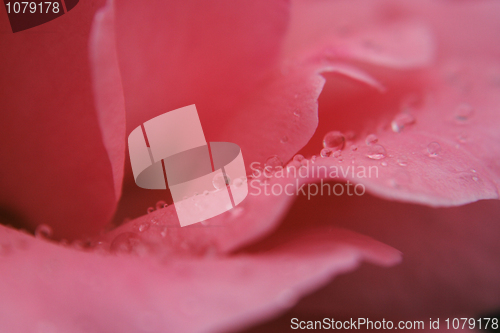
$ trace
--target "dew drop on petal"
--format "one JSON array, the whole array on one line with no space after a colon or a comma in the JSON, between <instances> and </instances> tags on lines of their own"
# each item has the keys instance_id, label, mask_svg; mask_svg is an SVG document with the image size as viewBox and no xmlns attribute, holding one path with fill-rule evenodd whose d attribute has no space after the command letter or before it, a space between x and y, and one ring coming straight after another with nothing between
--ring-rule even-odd
<instances>
[{"instance_id":1,"label":"dew drop on petal","mask_svg":"<svg viewBox=\"0 0 500 333\"><path fill-rule=\"evenodd\" d=\"M316 162L317 158L316 154L315 156L314 154L311 158L311 162L314 163Z\"/></svg>"},{"instance_id":2,"label":"dew drop on petal","mask_svg":"<svg viewBox=\"0 0 500 333\"><path fill-rule=\"evenodd\" d=\"M408 160L407 156L403 155L402 155L398 157L397 161L398 165L403 166L407 166L408 162Z\"/></svg>"},{"instance_id":3,"label":"dew drop on petal","mask_svg":"<svg viewBox=\"0 0 500 333\"><path fill-rule=\"evenodd\" d=\"M138 228L139 232L143 232L149 229L150 228L150 224L148 223L142 223L140 224L139 224Z\"/></svg>"},{"instance_id":4,"label":"dew drop on petal","mask_svg":"<svg viewBox=\"0 0 500 333\"><path fill-rule=\"evenodd\" d=\"M424 102L424 97L419 93L412 93L408 95L407 95L401 100L400 107L401 112L406 112L420 108L421 106Z\"/></svg>"},{"instance_id":5,"label":"dew drop on petal","mask_svg":"<svg viewBox=\"0 0 500 333\"><path fill-rule=\"evenodd\" d=\"M305 157L303 155L299 154L298 154L294 156L293 159L295 161L301 162L301 161L305 159Z\"/></svg>"},{"instance_id":6,"label":"dew drop on petal","mask_svg":"<svg viewBox=\"0 0 500 333\"><path fill-rule=\"evenodd\" d=\"M265 163L265 167L270 171L274 171L278 168L282 168L283 167L283 163L281 159L276 155L273 155L267 159Z\"/></svg>"},{"instance_id":7,"label":"dew drop on petal","mask_svg":"<svg viewBox=\"0 0 500 333\"><path fill-rule=\"evenodd\" d=\"M238 217L242 215L244 211L244 208L242 207L235 207L235 208L231 210L231 216L234 217Z\"/></svg>"},{"instance_id":8,"label":"dew drop on petal","mask_svg":"<svg viewBox=\"0 0 500 333\"><path fill-rule=\"evenodd\" d=\"M34 233L36 238L44 239L48 239L53 235L53 231L51 227L45 224L41 224L37 226Z\"/></svg>"},{"instance_id":9,"label":"dew drop on petal","mask_svg":"<svg viewBox=\"0 0 500 333\"><path fill-rule=\"evenodd\" d=\"M163 239L164 238L166 237L168 228L165 225L160 231L160 235Z\"/></svg>"},{"instance_id":10,"label":"dew drop on petal","mask_svg":"<svg viewBox=\"0 0 500 333\"><path fill-rule=\"evenodd\" d=\"M387 154L386 151L386 150L382 145L378 144L372 144L369 148L366 156L371 159L373 159L377 160L385 158Z\"/></svg>"},{"instance_id":11,"label":"dew drop on petal","mask_svg":"<svg viewBox=\"0 0 500 333\"><path fill-rule=\"evenodd\" d=\"M441 151L441 147L439 143L435 142L432 142L428 144L427 149L428 154L430 157L434 157L438 155Z\"/></svg>"},{"instance_id":12,"label":"dew drop on petal","mask_svg":"<svg viewBox=\"0 0 500 333\"><path fill-rule=\"evenodd\" d=\"M148 207L147 210L148 215L149 214L155 211L154 207Z\"/></svg>"},{"instance_id":13,"label":"dew drop on petal","mask_svg":"<svg viewBox=\"0 0 500 333\"><path fill-rule=\"evenodd\" d=\"M235 180L234 178L233 184L235 187L239 187L243 184L243 180L240 178L236 178Z\"/></svg>"},{"instance_id":14,"label":"dew drop on petal","mask_svg":"<svg viewBox=\"0 0 500 333\"><path fill-rule=\"evenodd\" d=\"M357 145L353 145L350 147L351 151L355 151L359 148L358 147Z\"/></svg>"},{"instance_id":15,"label":"dew drop on petal","mask_svg":"<svg viewBox=\"0 0 500 333\"><path fill-rule=\"evenodd\" d=\"M391 128L393 132L400 133L404 128L409 126L415 123L415 119L412 115L403 113L398 115L392 120L391 124Z\"/></svg>"},{"instance_id":16,"label":"dew drop on petal","mask_svg":"<svg viewBox=\"0 0 500 333\"><path fill-rule=\"evenodd\" d=\"M384 167L388 165L387 162L381 162L381 166L385 166Z\"/></svg>"},{"instance_id":17,"label":"dew drop on petal","mask_svg":"<svg viewBox=\"0 0 500 333\"><path fill-rule=\"evenodd\" d=\"M333 157L338 158L341 156L341 151L339 150L335 151L334 151L332 155Z\"/></svg>"},{"instance_id":18,"label":"dew drop on petal","mask_svg":"<svg viewBox=\"0 0 500 333\"><path fill-rule=\"evenodd\" d=\"M289 138L288 140L288 136L284 135L286 136L283 136L280 140L281 143L285 143L288 142Z\"/></svg>"},{"instance_id":19,"label":"dew drop on petal","mask_svg":"<svg viewBox=\"0 0 500 333\"><path fill-rule=\"evenodd\" d=\"M275 168L276 167L283 166L283 164L281 160L277 155L273 155L266 160L265 165L267 167Z\"/></svg>"},{"instance_id":20,"label":"dew drop on petal","mask_svg":"<svg viewBox=\"0 0 500 333\"><path fill-rule=\"evenodd\" d=\"M378 137L374 134L369 134L365 139L365 143L368 145L370 145L374 144L378 142Z\"/></svg>"},{"instance_id":21,"label":"dew drop on petal","mask_svg":"<svg viewBox=\"0 0 500 333\"><path fill-rule=\"evenodd\" d=\"M110 251L116 253L131 253L134 249L134 247L138 245L140 241L140 239L138 235L134 233L130 232L125 232L116 236L110 245Z\"/></svg>"},{"instance_id":22,"label":"dew drop on petal","mask_svg":"<svg viewBox=\"0 0 500 333\"><path fill-rule=\"evenodd\" d=\"M157 210L160 209L167 207L168 205L165 201L161 200L156 203L156 208Z\"/></svg>"},{"instance_id":23,"label":"dew drop on petal","mask_svg":"<svg viewBox=\"0 0 500 333\"><path fill-rule=\"evenodd\" d=\"M461 103L463 104L458 105L456 109L455 110L455 119L461 122L467 121L473 114L474 113L474 109L470 105L466 103Z\"/></svg>"},{"instance_id":24,"label":"dew drop on petal","mask_svg":"<svg viewBox=\"0 0 500 333\"><path fill-rule=\"evenodd\" d=\"M345 138L343 134L341 132L337 131L330 131L324 136L323 143L324 148L330 148L336 150L341 150L344 148L345 144Z\"/></svg>"},{"instance_id":25,"label":"dew drop on petal","mask_svg":"<svg viewBox=\"0 0 500 333\"><path fill-rule=\"evenodd\" d=\"M328 148L325 148L321 150L320 155L322 157L328 157L332 156L333 152L332 150Z\"/></svg>"},{"instance_id":26,"label":"dew drop on petal","mask_svg":"<svg viewBox=\"0 0 500 333\"><path fill-rule=\"evenodd\" d=\"M215 189L218 190L219 190L230 184L230 178L227 176L221 173L217 173L213 178L212 183Z\"/></svg>"},{"instance_id":27,"label":"dew drop on petal","mask_svg":"<svg viewBox=\"0 0 500 333\"><path fill-rule=\"evenodd\" d=\"M405 169L400 169L400 171L393 174L391 178L389 179L389 183L392 187L396 188L401 189L405 188L410 182L411 184L411 178L408 172L402 170L404 170Z\"/></svg>"},{"instance_id":28,"label":"dew drop on petal","mask_svg":"<svg viewBox=\"0 0 500 333\"><path fill-rule=\"evenodd\" d=\"M287 164L286 169L288 173L293 172L293 169L298 169L302 167L302 164L299 162L292 160Z\"/></svg>"}]
</instances>

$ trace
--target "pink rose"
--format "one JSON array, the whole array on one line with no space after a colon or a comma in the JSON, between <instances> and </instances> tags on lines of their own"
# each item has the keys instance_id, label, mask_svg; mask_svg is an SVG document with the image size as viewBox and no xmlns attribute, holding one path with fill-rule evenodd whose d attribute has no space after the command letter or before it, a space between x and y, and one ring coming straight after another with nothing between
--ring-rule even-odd
<instances>
[{"instance_id":1,"label":"pink rose","mask_svg":"<svg viewBox=\"0 0 500 333\"><path fill-rule=\"evenodd\" d=\"M1 21L1 93L2 109L0 201L0 332L172 332L239 331L261 324L253 330L283 331L291 328L291 318L306 320L365 318L376 320L424 320L427 330L429 318L476 317L496 311L500 305L498 246L500 204L497 200L500 180L499 148L500 62L500 4L494 1L345 1L242 1L151 2L147 4L130 1L83 1L69 13L40 26L12 35L5 14ZM208 141L232 141L241 147L249 175L250 194L237 208L204 222L180 229L173 205L143 214L159 200L171 201L167 192L140 189L134 183L126 150L126 138L132 129L157 115L195 103ZM251 177L268 159L308 173L294 177ZM339 195L311 194L325 186L364 191ZM359 176L358 171L372 167L377 176ZM320 168L341 171L337 174L313 174ZM323 139L331 150L321 152Z\"/></svg>"}]
</instances>

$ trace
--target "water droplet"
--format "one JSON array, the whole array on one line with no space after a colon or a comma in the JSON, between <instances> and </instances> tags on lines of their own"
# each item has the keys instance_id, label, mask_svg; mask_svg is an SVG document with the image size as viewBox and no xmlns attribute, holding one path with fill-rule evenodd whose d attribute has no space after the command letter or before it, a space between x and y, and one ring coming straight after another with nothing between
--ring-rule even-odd
<instances>
[{"instance_id":1,"label":"water droplet","mask_svg":"<svg viewBox=\"0 0 500 333\"><path fill-rule=\"evenodd\" d=\"M332 156L333 152L332 150L328 148L325 148L321 150L320 154L321 158L322 156L323 158Z\"/></svg>"},{"instance_id":2,"label":"water droplet","mask_svg":"<svg viewBox=\"0 0 500 333\"><path fill-rule=\"evenodd\" d=\"M231 209L231 216L234 217L238 217L242 215L244 211L244 208L240 207L236 207L233 209Z\"/></svg>"},{"instance_id":3,"label":"water droplet","mask_svg":"<svg viewBox=\"0 0 500 333\"><path fill-rule=\"evenodd\" d=\"M53 231L51 227L45 224L41 224L37 226L35 230L35 237L37 238L44 239L48 239L52 237L53 233Z\"/></svg>"},{"instance_id":4,"label":"water droplet","mask_svg":"<svg viewBox=\"0 0 500 333\"><path fill-rule=\"evenodd\" d=\"M400 105L400 108L401 112L406 113L413 110L418 109L421 107L424 102L424 98L421 93L411 93L402 98Z\"/></svg>"},{"instance_id":5,"label":"water droplet","mask_svg":"<svg viewBox=\"0 0 500 333\"><path fill-rule=\"evenodd\" d=\"M384 167L388 165L387 162L381 162L381 166L385 166Z\"/></svg>"},{"instance_id":6,"label":"water droplet","mask_svg":"<svg viewBox=\"0 0 500 333\"><path fill-rule=\"evenodd\" d=\"M289 141L287 140L289 140L287 136L285 136L287 135L283 136L280 140L281 143L285 143Z\"/></svg>"},{"instance_id":7,"label":"water droplet","mask_svg":"<svg viewBox=\"0 0 500 333\"><path fill-rule=\"evenodd\" d=\"M207 190L205 190L203 193L204 196L207 196L211 193Z\"/></svg>"},{"instance_id":8,"label":"water droplet","mask_svg":"<svg viewBox=\"0 0 500 333\"><path fill-rule=\"evenodd\" d=\"M473 115L474 111L474 109L470 105L466 103L461 103L463 104L458 105L456 109L455 110L455 119L458 121L462 122L466 121Z\"/></svg>"},{"instance_id":9,"label":"water droplet","mask_svg":"<svg viewBox=\"0 0 500 333\"><path fill-rule=\"evenodd\" d=\"M140 238L137 234L130 232L125 232L120 234L114 238L110 245L110 251L116 253L131 253L134 249L140 242Z\"/></svg>"},{"instance_id":10,"label":"water droplet","mask_svg":"<svg viewBox=\"0 0 500 333\"><path fill-rule=\"evenodd\" d=\"M407 166L408 162L408 158L404 155L400 155L402 156L398 157L397 161L398 165L403 166Z\"/></svg>"},{"instance_id":11,"label":"water droplet","mask_svg":"<svg viewBox=\"0 0 500 333\"><path fill-rule=\"evenodd\" d=\"M265 165L265 166L268 170L273 171L277 168L281 168L283 167L283 163L280 158L276 155L273 155L266 160Z\"/></svg>"},{"instance_id":12,"label":"water droplet","mask_svg":"<svg viewBox=\"0 0 500 333\"><path fill-rule=\"evenodd\" d=\"M323 143L324 148L330 148L336 150L341 150L344 148L345 144L345 138L343 134L341 132L337 131L330 131L324 136Z\"/></svg>"},{"instance_id":13,"label":"water droplet","mask_svg":"<svg viewBox=\"0 0 500 333\"><path fill-rule=\"evenodd\" d=\"M230 184L230 178L222 173L217 173L213 178L212 183L215 189L218 190L219 190Z\"/></svg>"},{"instance_id":14,"label":"water droplet","mask_svg":"<svg viewBox=\"0 0 500 333\"><path fill-rule=\"evenodd\" d=\"M341 152L342 151L338 150L334 152L333 152L332 156L336 158L339 158L341 156Z\"/></svg>"},{"instance_id":15,"label":"water droplet","mask_svg":"<svg viewBox=\"0 0 500 333\"><path fill-rule=\"evenodd\" d=\"M412 115L403 113L396 116L391 123L391 127L394 132L399 133L406 127L407 127L415 123L415 119Z\"/></svg>"},{"instance_id":16,"label":"water droplet","mask_svg":"<svg viewBox=\"0 0 500 333\"><path fill-rule=\"evenodd\" d=\"M294 156L293 159L293 160L298 162L302 162L305 158L303 155L299 154L298 154Z\"/></svg>"},{"instance_id":17,"label":"water droplet","mask_svg":"<svg viewBox=\"0 0 500 333\"><path fill-rule=\"evenodd\" d=\"M300 115L299 111L297 111L293 112L293 114L294 116L299 118L300 116Z\"/></svg>"},{"instance_id":18,"label":"water droplet","mask_svg":"<svg viewBox=\"0 0 500 333\"><path fill-rule=\"evenodd\" d=\"M385 158L387 153L386 154L386 150L382 145L378 144L372 144L369 148L367 153L367 157L371 159L375 159L376 160Z\"/></svg>"},{"instance_id":19,"label":"water droplet","mask_svg":"<svg viewBox=\"0 0 500 333\"><path fill-rule=\"evenodd\" d=\"M316 162L317 158L316 154L315 156L314 154L311 158L311 162L314 163Z\"/></svg>"},{"instance_id":20,"label":"water droplet","mask_svg":"<svg viewBox=\"0 0 500 333\"><path fill-rule=\"evenodd\" d=\"M370 134L366 137L365 142L367 145L371 145L377 143L378 141L378 137L374 134Z\"/></svg>"},{"instance_id":21,"label":"water droplet","mask_svg":"<svg viewBox=\"0 0 500 333\"><path fill-rule=\"evenodd\" d=\"M148 223L141 223L138 227L139 232L143 232L149 229L150 228L150 224Z\"/></svg>"},{"instance_id":22,"label":"water droplet","mask_svg":"<svg viewBox=\"0 0 500 333\"><path fill-rule=\"evenodd\" d=\"M476 173L477 171L475 169L471 169L471 172Z\"/></svg>"},{"instance_id":23,"label":"water droplet","mask_svg":"<svg viewBox=\"0 0 500 333\"><path fill-rule=\"evenodd\" d=\"M147 209L147 213L149 214L155 211L156 210L152 207L148 207Z\"/></svg>"},{"instance_id":24,"label":"water droplet","mask_svg":"<svg viewBox=\"0 0 500 333\"><path fill-rule=\"evenodd\" d=\"M287 164L286 169L288 173L293 172L293 169L298 169L303 166L302 165L300 162L292 160L292 161Z\"/></svg>"},{"instance_id":25,"label":"water droplet","mask_svg":"<svg viewBox=\"0 0 500 333\"><path fill-rule=\"evenodd\" d=\"M353 145L350 147L351 151L355 151L359 148L358 147L357 145Z\"/></svg>"},{"instance_id":26,"label":"water droplet","mask_svg":"<svg viewBox=\"0 0 500 333\"><path fill-rule=\"evenodd\" d=\"M472 178L476 183L478 181L478 177L474 176Z\"/></svg>"},{"instance_id":27,"label":"water droplet","mask_svg":"<svg viewBox=\"0 0 500 333\"><path fill-rule=\"evenodd\" d=\"M439 143L435 142L430 142L427 147L427 151L430 157L434 157L438 155L440 153L441 149L441 147Z\"/></svg>"},{"instance_id":28,"label":"water droplet","mask_svg":"<svg viewBox=\"0 0 500 333\"><path fill-rule=\"evenodd\" d=\"M392 187L400 189L407 187L411 182L411 178L408 172L407 172L403 169L399 169L399 171L395 172L389 180L389 183Z\"/></svg>"},{"instance_id":29,"label":"water droplet","mask_svg":"<svg viewBox=\"0 0 500 333\"><path fill-rule=\"evenodd\" d=\"M233 185L236 187L240 187L243 183L243 180L241 178L237 178L233 181Z\"/></svg>"},{"instance_id":30,"label":"water droplet","mask_svg":"<svg viewBox=\"0 0 500 333\"><path fill-rule=\"evenodd\" d=\"M162 228L160 232L160 236L163 238L165 238L166 237L168 228L166 226L162 227Z\"/></svg>"},{"instance_id":31,"label":"water droplet","mask_svg":"<svg viewBox=\"0 0 500 333\"><path fill-rule=\"evenodd\" d=\"M157 210L167 207L168 205L165 201L161 200L156 203L156 208Z\"/></svg>"}]
</instances>

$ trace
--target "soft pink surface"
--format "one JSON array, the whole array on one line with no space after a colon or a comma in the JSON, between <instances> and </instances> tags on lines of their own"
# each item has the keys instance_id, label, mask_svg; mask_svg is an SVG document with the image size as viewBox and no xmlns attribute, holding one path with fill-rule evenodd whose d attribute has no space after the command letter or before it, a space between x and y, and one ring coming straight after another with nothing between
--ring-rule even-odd
<instances>
[{"instance_id":1,"label":"soft pink surface","mask_svg":"<svg viewBox=\"0 0 500 333\"><path fill-rule=\"evenodd\" d=\"M236 2L155 2L146 7L130 1L111 2L95 16L91 34L90 22L97 7L83 2L61 18L25 32L3 35L1 89L4 103L2 140L12 144L2 146L2 221L33 227L43 222L53 227L56 238L81 238L97 233L111 217L124 182L128 205L146 208L138 190L126 186L133 175L124 167L126 135L142 122L170 110L196 103L207 141L231 141L241 146L246 165L277 155L286 163L298 150L306 156L319 155L323 135L331 130L354 131L340 157L317 158L315 166L379 166L379 178L359 179L349 176L332 179L364 183L370 195L359 197L320 197L311 201L287 196L249 196L238 208L197 225L180 228L172 206L141 216L92 240L69 248L0 227L0 326L5 332L57 329L63 331L216 331L241 328L277 315L322 286L326 288L300 301L293 311L302 314L381 317L387 314L405 319L436 315L474 314L499 307L498 201L473 202L482 199L497 199L500 179L499 148L500 63L499 4L493 1L469 2L403 2L395 1L303 2L268 1ZM353 270L363 260L386 267L400 262L400 251L339 227L370 235L406 253L404 264L388 269L369 267L331 282L334 276ZM367 158L366 134L375 133L388 155L379 161ZM396 134L389 124L399 112L409 112L416 120ZM466 118L456 119L456 108L466 102L474 109ZM437 141L442 149L437 156L428 156L427 145ZM300 185L318 181L314 176L300 180ZM271 179L270 183L286 184L295 180ZM406 155L406 167L396 161ZM9 29L4 16L1 29Z\"/></svg>"},{"instance_id":2,"label":"soft pink surface","mask_svg":"<svg viewBox=\"0 0 500 333\"><path fill-rule=\"evenodd\" d=\"M164 252L139 256L87 253L40 240L0 226L0 264L2 268L0 329L4 332L30 332L48 330L79 332L155 332L179 331L201 332L243 327L254 321L270 317L294 305L301 296L326 283L334 276L352 270L363 260L383 265L392 265L399 261L400 255L398 251L368 238L343 230L332 230L328 233L311 231L267 248L228 257L211 256L209 251L202 257L178 256Z\"/></svg>"},{"instance_id":3,"label":"soft pink surface","mask_svg":"<svg viewBox=\"0 0 500 333\"><path fill-rule=\"evenodd\" d=\"M32 229L40 223L51 225L56 236L73 239L98 233L113 214L116 198L111 177L110 162L103 145L94 104L88 56L88 40L96 2L86 2L58 19L28 30L13 34L10 29L6 13L1 8L0 35L1 45L0 60L2 71L0 78L2 111L0 123L2 124L0 154L2 158L0 174L0 200L4 209L15 219L19 226Z\"/></svg>"}]
</instances>

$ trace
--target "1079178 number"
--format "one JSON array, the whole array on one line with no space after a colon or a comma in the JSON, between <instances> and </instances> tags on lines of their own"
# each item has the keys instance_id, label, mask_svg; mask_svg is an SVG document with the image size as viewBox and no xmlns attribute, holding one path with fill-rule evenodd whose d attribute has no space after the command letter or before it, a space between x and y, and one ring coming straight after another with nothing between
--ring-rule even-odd
<instances>
[{"instance_id":1,"label":"1079178 number","mask_svg":"<svg viewBox=\"0 0 500 333\"><path fill-rule=\"evenodd\" d=\"M481 318L477 319L473 318L448 318L445 320L447 328L448 329L495 329L495 330L499 328L499 318Z\"/></svg>"},{"instance_id":2,"label":"1079178 number","mask_svg":"<svg viewBox=\"0 0 500 333\"><path fill-rule=\"evenodd\" d=\"M40 3L34 2L9 2L5 4L7 9L7 14L13 13L17 14L18 13L42 13L40 14L52 12L53 13L57 13L61 10L58 2L38 2Z\"/></svg>"}]
</instances>

